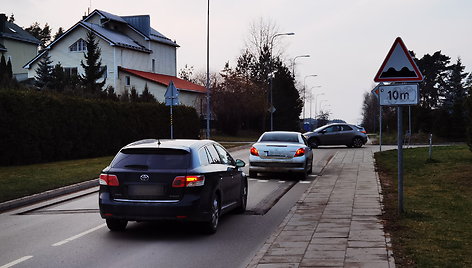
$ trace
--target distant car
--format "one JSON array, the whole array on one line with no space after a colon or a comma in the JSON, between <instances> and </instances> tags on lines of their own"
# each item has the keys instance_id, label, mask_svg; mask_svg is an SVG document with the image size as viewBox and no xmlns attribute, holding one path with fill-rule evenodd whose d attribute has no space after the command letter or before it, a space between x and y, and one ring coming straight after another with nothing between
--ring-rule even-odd
<instances>
[{"instance_id":1,"label":"distant car","mask_svg":"<svg viewBox=\"0 0 472 268\"><path fill-rule=\"evenodd\" d=\"M250 148L249 163L249 176L255 178L260 173L292 173L299 176L302 179L306 179L307 175L312 172L313 164L313 154L312 150L308 145L307 141L303 135L298 132L276 131L263 133L255 144Z\"/></svg>"},{"instance_id":2,"label":"distant car","mask_svg":"<svg viewBox=\"0 0 472 268\"><path fill-rule=\"evenodd\" d=\"M345 145L349 147L354 147L358 148L363 146L368 140L365 129L361 127L355 125L340 123L326 125L316 129L312 132L303 133L308 140L309 145L313 148L323 145Z\"/></svg>"},{"instance_id":3,"label":"distant car","mask_svg":"<svg viewBox=\"0 0 472 268\"><path fill-rule=\"evenodd\" d=\"M208 233L215 233L218 226L220 215L234 209L240 212L244 212L247 204L248 186L246 175L240 169L246 165L242 160L234 160L225 148L216 142L209 140L143 140L127 145L121 149L112 161L110 165L103 170L100 176L99 205L101 217L105 219L109 229L113 231L124 231L128 221L181 220L200 222L201 229Z\"/></svg>"}]
</instances>

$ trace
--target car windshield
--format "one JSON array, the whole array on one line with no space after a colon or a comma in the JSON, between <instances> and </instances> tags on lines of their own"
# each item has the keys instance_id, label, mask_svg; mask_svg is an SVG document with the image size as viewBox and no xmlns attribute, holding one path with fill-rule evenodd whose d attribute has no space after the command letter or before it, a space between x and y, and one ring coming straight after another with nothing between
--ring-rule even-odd
<instances>
[{"instance_id":1,"label":"car windshield","mask_svg":"<svg viewBox=\"0 0 472 268\"><path fill-rule=\"evenodd\" d=\"M113 168L147 169L185 169L189 168L190 158L190 153L184 150L170 149L141 148L140 148L130 148L121 150L113 160L110 166Z\"/></svg>"},{"instance_id":2,"label":"car windshield","mask_svg":"<svg viewBox=\"0 0 472 268\"><path fill-rule=\"evenodd\" d=\"M261 137L260 141L262 142L273 141L280 142L299 143L299 141L298 134L294 133L266 133Z\"/></svg>"}]
</instances>

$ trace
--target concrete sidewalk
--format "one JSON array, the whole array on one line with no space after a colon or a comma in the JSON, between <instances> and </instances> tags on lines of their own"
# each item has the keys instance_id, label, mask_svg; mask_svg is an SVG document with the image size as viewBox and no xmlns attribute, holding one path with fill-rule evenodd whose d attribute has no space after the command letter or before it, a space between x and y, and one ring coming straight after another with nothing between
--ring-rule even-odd
<instances>
[{"instance_id":1,"label":"concrete sidewalk","mask_svg":"<svg viewBox=\"0 0 472 268\"><path fill-rule=\"evenodd\" d=\"M322 175L316 178L310 187L291 210L278 229L266 242L249 264L250 268L274 267L395 267L388 236L384 233L382 224L379 217L382 213L381 204L380 184L374 166L372 147L365 147L361 149L347 149L339 150L323 171Z\"/></svg>"}]
</instances>

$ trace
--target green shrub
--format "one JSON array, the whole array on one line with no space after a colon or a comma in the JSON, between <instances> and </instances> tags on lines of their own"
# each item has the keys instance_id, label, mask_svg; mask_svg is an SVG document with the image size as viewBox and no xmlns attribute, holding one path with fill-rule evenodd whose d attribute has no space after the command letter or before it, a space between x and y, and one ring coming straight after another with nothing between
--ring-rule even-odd
<instances>
[{"instance_id":1,"label":"green shrub","mask_svg":"<svg viewBox=\"0 0 472 268\"><path fill-rule=\"evenodd\" d=\"M160 103L126 103L87 99L34 91L24 91L0 90L0 165L13 165L102 156L115 154L121 147L133 141L148 138L170 138L170 118L169 108ZM197 138L199 131L199 119L195 109L191 107L176 106L173 114L174 130L174 138Z\"/></svg>"}]
</instances>

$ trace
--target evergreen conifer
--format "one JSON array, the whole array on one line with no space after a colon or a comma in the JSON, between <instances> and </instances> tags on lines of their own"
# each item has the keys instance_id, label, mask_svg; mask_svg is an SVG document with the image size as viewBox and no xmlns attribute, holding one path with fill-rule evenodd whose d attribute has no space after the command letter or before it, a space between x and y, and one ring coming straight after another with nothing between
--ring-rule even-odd
<instances>
[{"instance_id":1,"label":"evergreen conifer","mask_svg":"<svg viewBox=\"0 0 472 268\"><path fill-rule=\"evenodd\" d=\"M85 94L91 96L98 96L106 82L105 77L102 82L96 82L104 76L106 69L102 68L101 61L101 50L98 45L98 41L97 41L93 32L89 31L87 34L87 51L84 55L85 59L85 63L81 59L81 65L84 71L84 75L80 75L80 80L82 84L83 88Z\"/></svg>"}]
</instances>

